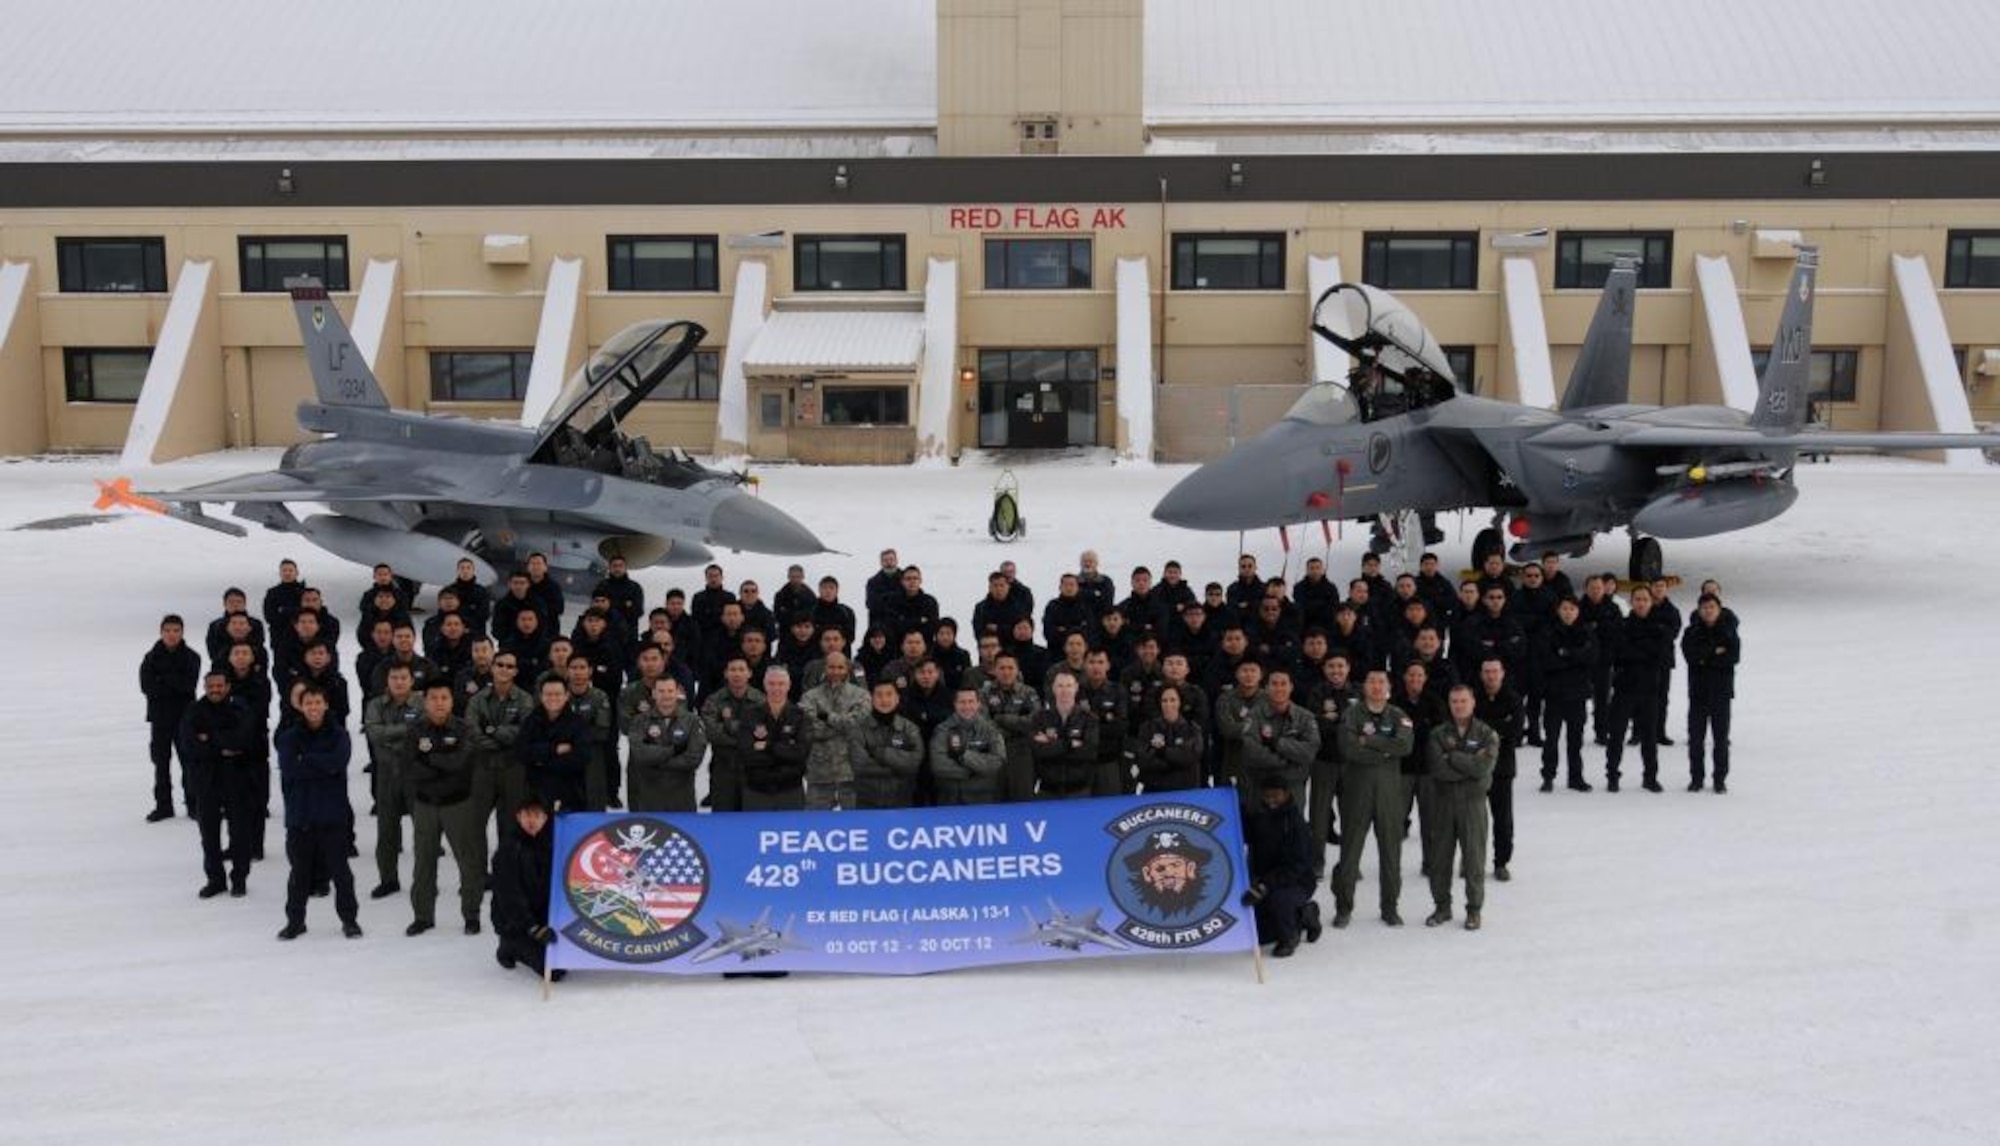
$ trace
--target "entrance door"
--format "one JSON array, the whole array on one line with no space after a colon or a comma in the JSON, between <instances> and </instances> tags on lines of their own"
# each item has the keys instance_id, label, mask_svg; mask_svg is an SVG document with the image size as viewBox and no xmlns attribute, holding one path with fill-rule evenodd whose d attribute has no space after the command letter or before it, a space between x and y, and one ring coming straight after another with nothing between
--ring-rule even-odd
<instances>
[{"instance_id":1,"label":"entrance door","mask_svg":"<svg viewBox=\"0 0 2000 1146\"><path fill-rule=\"evenodd\" d=\"M1013 448L1060 448L1068 444L1068 415L1065 399L1065 385L1050 382L1030 383L1008 383L1008 445Z\"/></svg>"},{"instance_id":2,"label":"entrance door","mask_svg":"<svg viewBox=\"0 0 2000 1146\"><path fill-rule=\"evenodd\" d=\"M752 457L775 459L789 457L788 429L792 419L792 392L789 386L779 385L755 389L748 446Z\"/></svg>"}]
</instances>

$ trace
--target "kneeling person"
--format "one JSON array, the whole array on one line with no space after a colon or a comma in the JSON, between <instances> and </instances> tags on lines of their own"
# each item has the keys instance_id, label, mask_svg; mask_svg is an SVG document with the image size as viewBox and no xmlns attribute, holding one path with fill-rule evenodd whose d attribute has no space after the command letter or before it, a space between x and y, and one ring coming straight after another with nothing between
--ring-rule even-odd
<instances>
[{"instance_id":1,"label":"kneeling person","mask_svg":"<svg viewBox=\"0 0 2000 1146\"><path fill-rule=\"evenodd\" d=\"M539 797L531 796L521 801L512 814L519 833L507 833L493 857L491 918L499 942L495 957L502 967L510 969L524 963L538 975L544 971L546 948L556 938L548 923L554 833L549 828L549 809ZM549 976L560 980L563 972L558 969Z\"/></svg>"},{"instance_id":2,"label":"kneeling person","mask_svg":"<svg viewBox=\"0 0 2000 1146\"><path fill-rule=\"evenodd\" d=\"M1266 771L1261 776L1261 800L1245 823L1252 886L1241 902L1255 909L1259 941L1275 943L1273 958L1287 958L1296 951L1302 929L1307 942L1316 942L1322 933L1318 907L1311 899L1316 882L1312 868L1309 829L1292 792L1288 778L1282 772Z\"/></svg>"}]
</instances>

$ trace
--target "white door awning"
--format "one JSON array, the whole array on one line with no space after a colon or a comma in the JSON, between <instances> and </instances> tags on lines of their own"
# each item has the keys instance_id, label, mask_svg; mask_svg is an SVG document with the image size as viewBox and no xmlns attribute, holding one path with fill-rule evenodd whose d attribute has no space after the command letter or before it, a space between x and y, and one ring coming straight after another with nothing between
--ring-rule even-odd
<instances>
[{"instance_id":1,"label":"white door awning","mask_svg":"<svg viewBox=\"0 0 2000 1146\"><path fill-rule=\"evenodd\" d=\"M770 314L744 358L745 375L764 376L844 372L914 372L921 362L924 343L924 315L919 311L781 311Z\"/></svg>"}]
</instances>

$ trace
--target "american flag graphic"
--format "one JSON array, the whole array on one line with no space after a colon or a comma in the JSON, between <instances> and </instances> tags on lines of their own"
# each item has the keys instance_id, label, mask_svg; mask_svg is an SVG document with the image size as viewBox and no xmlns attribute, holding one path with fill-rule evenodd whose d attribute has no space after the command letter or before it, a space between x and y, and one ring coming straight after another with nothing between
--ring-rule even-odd
<instances>
[{"instance_id":1,"label":"american flag graphic","mask_svg":"<svg viewBox=\"0 0 2000 1146\"><path fill-rule=\"evenodd\" d=\"M594 834L574 855L568 881L573 903L599 927L624 931L635 936L669 932L684 922L701 906L709 876L702 856L682 833L671 832L642 851L624 848L603 833Z\"/></svg>"}]
</instances>

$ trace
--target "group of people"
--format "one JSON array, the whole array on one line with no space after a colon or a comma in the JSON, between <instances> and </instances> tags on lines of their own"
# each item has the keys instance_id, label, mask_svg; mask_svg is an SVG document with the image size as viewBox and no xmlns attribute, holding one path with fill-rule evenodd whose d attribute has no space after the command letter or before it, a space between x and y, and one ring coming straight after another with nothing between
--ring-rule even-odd
<instances>
[{"instance_id":1,"label":"group of people","mask_svg":"<svg viewBox=\"0 0 2000 1146\"><path fill-rule=\"evenodd\" d=\"M439 864L449 849L466 933L478 934L487 890L502 964L540 968L548 931L549 815L611 808L680 813L956 805L1230 786L1242 793L1258 930L1282 957L1322 932L1313 896L1335 845L1334 927L1349 925L1365 844L1375 835L1384 922L1399 926L1401 847L1414 812L1439 925L1452 920L1452 870L1463 871L1467 928L1479 928L1489 847L1497 880L1510 879L1516 749L1539 746L1546 793L1566 746L1569 788L1589 792L1581 754L1587 708L1614 792L1629 732L1653 792L1677 643L1688 672L1690 791L1709 783L1725 792L1738 624L1711 581L1685 623L1665 581L1622 588L1611 575L1591 576L1577 595L1555 556L1511 569L1497 553L1456 584L1425 554L1418 569L1389 580L1372 553L1342 590L1315 557L1297 582L1265 577L1247 554L1229 584L1187 582L1178 562L1133 570L1121 591L1088 550L1043 604L1004 561L961 627L924 588L922 570L886 550L862 590L860 617L831 575L810 584L796 564L768 603L753 580L730 587L716 564L693 595L675 587L655 607L618 558L577 610L540 554L489 591L467 560L424 612L392 568L377 565L344 649L341 621L288 559L253 616L246 593L230 588L196 651L180 617L168 616L140 671L152 733L155 822L175 816L170 759L181 754L183 807L200 823L206 896L242 895L263 843L275 751L290 872L283 939L304 933L307 900L330 892L347 935L361 934L350 859L360 854L346 784L358 714L375 824L376 900L399 895L405 819L413 839L410 936L435 927Z\"/></svg>"}]
</instances>

